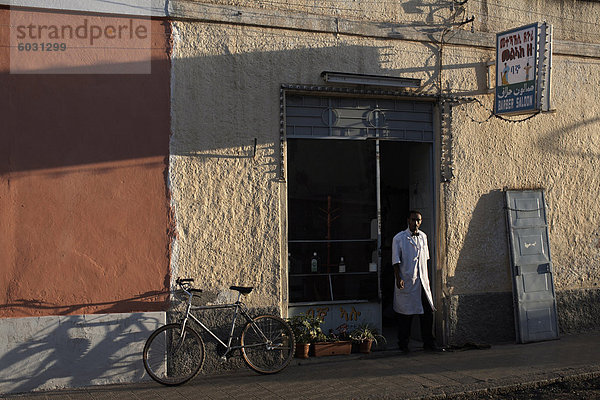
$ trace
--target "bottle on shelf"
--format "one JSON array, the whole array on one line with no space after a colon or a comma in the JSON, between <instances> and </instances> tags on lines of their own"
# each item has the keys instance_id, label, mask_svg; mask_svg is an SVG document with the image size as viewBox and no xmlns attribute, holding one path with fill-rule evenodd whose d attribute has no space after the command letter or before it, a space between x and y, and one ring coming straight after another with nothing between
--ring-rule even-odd
<instances>
[{"instance_id":1,"label":"bottle on shelf","mask_svg":"<svg viewBox=\"0 0 600 400\"><path fill-rule=\"evenodd\" d=\"M315 252L314 251L313 256L311 259L311 273L317 273L318 271L318 262L317 253Z\"/></svg>"},{"instance_id":2,"label":"bottle on shelf","mask_svg":"<svg viewBox=\"0 0 600 400\"><path fill-rule=\"evenodd\" d=\"M377 272L377 263L373 262L369 263L369 272Z\"/></svg>"},{"instance_id":3,"label":"bottle on shelf","mask_svg":"<svg viewBox=\"0 0 600 400\"><path fill-rule=\"evenodd\" d=\"M344 261L344 257L341 257L339 265L339 273L345 273L346 271L346 266Z\"/></svg>"}]
</instances>

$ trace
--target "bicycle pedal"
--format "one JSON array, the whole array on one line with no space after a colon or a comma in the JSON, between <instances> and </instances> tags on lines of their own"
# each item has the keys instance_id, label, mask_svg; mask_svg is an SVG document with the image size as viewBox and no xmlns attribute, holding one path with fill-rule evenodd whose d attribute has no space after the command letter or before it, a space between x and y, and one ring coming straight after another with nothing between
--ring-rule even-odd
<instances>
[{"instance_id":1,"label":"bicycle pedal","mask_svg":"<svg viewBox=\"0 0 600 400\"><path fill-rule=\"evenodd\" d=\"M223 362L223 363L228 361L228 357L224 355L220 357L220 361Z\"/></svg>"}]
</instances>

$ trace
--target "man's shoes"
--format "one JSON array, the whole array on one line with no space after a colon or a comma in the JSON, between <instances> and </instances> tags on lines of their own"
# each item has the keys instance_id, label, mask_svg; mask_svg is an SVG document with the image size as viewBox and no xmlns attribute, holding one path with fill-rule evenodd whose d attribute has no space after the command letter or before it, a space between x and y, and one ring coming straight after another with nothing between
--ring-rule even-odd
<instances>
[{"instance_id":1,"label":"man's shoes","mask_svg":"<svg viewBox=\"0 0 600 400\"><path fill-rule=\"evenodd\" d=\"M408 345L403 345L399 343L399 348L401 352L401 353L405 354L409 354L410 353L410 349L409 349Z\"/></svg>"},{"instance_id":2,"label":"man's shoes","mask_svg":"<svg viewBox=\"0 0 600 400\"><path fill-rule=\"evenodd\" d=\"M428 345L424 346L424 351L427 352L446 352L446 349L442 347L438 347L438 346L434 344L432 345Z\"/></svg>"}]
</instances>

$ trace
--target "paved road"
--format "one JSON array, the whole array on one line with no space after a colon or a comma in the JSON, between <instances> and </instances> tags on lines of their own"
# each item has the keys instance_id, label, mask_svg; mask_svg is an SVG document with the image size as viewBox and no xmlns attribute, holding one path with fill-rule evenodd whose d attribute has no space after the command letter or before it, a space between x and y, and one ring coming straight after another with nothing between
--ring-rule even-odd
<instances>
[{"instance_id":1,"label":"paved road","mask_svg":"<svg viewBox=\"0 0 600 400\"><path fill-rule=\"evenodd\" d=\"M470 350L445 353L427 353L417 350L406 356L396 351L377 352L366 356L359 355L313 358L303 361L297 360L285 370L276 375L262 376L245 369L221 375L199 376L181 387L169 388L152 382L124 385L115 385L41 393L4 396L11 399L30 400L53 399L209 399L213 400L246 399L322 399L408 399L443 398L449 394L491 392L514 388L533 387L542 383L576 379L600 377L600 333L564 337L559 340L522 345L512 344L498 345L486 350Z\"/></svg>"}]
</instances>

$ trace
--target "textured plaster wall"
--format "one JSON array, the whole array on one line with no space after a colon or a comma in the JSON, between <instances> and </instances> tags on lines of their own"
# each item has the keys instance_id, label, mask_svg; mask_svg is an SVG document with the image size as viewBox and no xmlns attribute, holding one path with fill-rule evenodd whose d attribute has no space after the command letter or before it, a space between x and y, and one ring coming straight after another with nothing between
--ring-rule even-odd
<instances>
[{"instance_id":1,"label":"textured plaster wall","mask_svg":"<svg viewBox=\"0 0 600 400\"><path fill-rule=\"evenodd\" d=\"M255 8L263 11L267 10L275 14L282 11L298 13L310 16L326 16L358 21L369 21L391 23L401 26L424 27L433 34L447 27L446 22L453 14L468 17L475 16L474 28L478 31L496 33L533 22L546 21L555 27L558 38L562 40L598 42L595 27L600 16L597 4L592 0L577 1L573 0L526 0L520 1L512 0L499 2L489 0L469 1L461 8L455 0L416 0L412 1L374 0L323 0L319 1L309 0L259 0L250 2L246 0L204 0L196 2L216 5L213 9L215 13L219 11L219 6L229 5Z\"/></svg>"},{"instance_id":2,"label":"textured plaster wall","mask_svg":"<svg viewBox=\"0 0 600 400\"><path fill-rule=\"evenodd\" d=\"M165 27L161 20L151 21L152 74L47 74L43 69L36 74L22 75L10 73L10 10L2 8L0 12L0 86L6 95L0 97L0 227L0 318L14 317L160 310L166 307L169 270L169 207L166 179L169 133L169 65ZM78 21L79 15L64 14L66 21Z\"/></svg>"},{"instance_id":3,"label":"textured plaster wall","mask_svg":"<svg viewBox=\"0 0 600 400\"><path fill-rule=\"evenodd\" d=\"M573 57L555 54L553 61L552 106L555 112L537 116L525 122L513 123L488 118L493 105L493 97L484 92L486 72L482 65L475 65L472 71L451 66L494 59L494 51L453 48L444 53L443 89L449 92L478 97L482 104L474 102L453 107L451 124L454 179L441 185L442 217L442 283L447 309L448 336L456 342L464 339L489 340L514 340L514 326L510 304L511 280L509 273L509 257L506 224L502 190L506 187L511 189L544 188L546 196L550 238L550 250L553 260L560 328L563 333L598 328L592 313L585 317L577 309L596 309L593 299L597 297L600 281L600 222L597 198L600 194L600 138L597 134L600 124L600 95L596 89L600 81L600 60L596 58ZM597 43L600 38L588 29L590 19L600 11L600 5L589 2L576 2L531 13L530 22L538 20L536 16L561 15L564 19L555 21L555 40L581 40ZM514 22L489 20L491 30L504 30L528 22L524 17ZM502 8L523 8L514 4L504 2ZM474 84L473 71L479 78L479 88ZM494 326L493 319L503 322ZM524 117L510 117L517 121Z\"/></svg>"},{"instance_id":4,"label":"textured plaster wall","mask_svg":"<svg viewBox=\"0 0 600 400\"><path fill-rule=\"evenodd\" d=\"M600 162L600 139L596 133L600 125L599 93L593 89L600 81L600 61L583 59L577 60L555 57L553 68L553 106L557 112L539 115L523 123L511 123L494 119L481 124L473 122L471 118L481 121L487 117L486 111L479 105L474 103L454 108L452 125L454 138L453 153L456 179L444 186L448 246L447 259L448 289L450 293L469 293L512 290L507 273L508 254L502 188L544 188L547 198L551 249L555 270L555 283L558 290L596 287L600 281L600 249L598 245L600 225L597 209L597 199L600 194L600 177L597 172ZM483 97L488 107L492 108L492 98ZM583 76L585 88L581 90L582 81L572 76Z\"/></svg>"},{"instance_id":5,"label":"textured plaster wall","mask_svg":"<svg viewBox=\"0 0 600 400\"><path fill-rule=\"evenodd\" d=\"M280 11L297 12L312 15L341 17L350 19L408 23L420 23L426 20L430 23L439 22L440 14L446 14L451 5L451 0L433 1L407 1L397 2L387 0L383 1L327 0L323 1L297 0L286 1L282 0L262 0L250 2L246 0L210 0L201 2L217 5L249 6L262 10L266 9L276 12Z\"/></svg>"},{"instance_id":6,"label":"textured plaster wall","mask_svg":"<svg viewBox=\"0 0 600 400\"><path fill-rule=\"evenodd\" d=\"M472 121L484 121L489 113L475 103L454 108L452 128L454 137L453 150L456 179L442 186L444 207L446 250L444 273L445 293L453 304L461 301L452 295L482 294L511 291L508 246L502 188L543 188L546 195L550 237L550 248L554 269L554 284L557 292L567 291L562 295L558 310L562 331L573 331L579 323L591 328L582 316L567 311L577 305L584 306L580 299L591 296L581 296L572 289L597 290L600 283L600 223L597 200L600 195L600 139L597 133L600 126L600 96L595 88L600 82L600 61L595 59L572 59L556 56L553 65L553 106L555 113L543 114L523 123L510 123L494 119L481 124ZM493 106L491 97L481 97L489 109ZM490 311L499 303L488 303Z\"/></svg>"},{"instance_id":7,"label":"textured plaster wall","mask_svg":"<svg viewBox=\"0 0 600 400\"><path fill-rule=\"evenodd\" d=\"M556 39L577 42L599 43L600 39L595 28L600 17L600 9L594 0L552 0L548 1L540 0L532 0L518 1L514 0L499 2L487 0L480 1L469 1L466 6L466 15L475 15L475 30L495 33L536 22L547 22L553 26Z\"/></svg>"}]
</instances>

